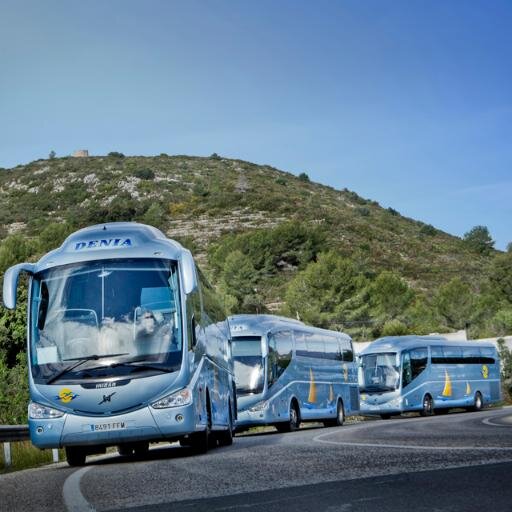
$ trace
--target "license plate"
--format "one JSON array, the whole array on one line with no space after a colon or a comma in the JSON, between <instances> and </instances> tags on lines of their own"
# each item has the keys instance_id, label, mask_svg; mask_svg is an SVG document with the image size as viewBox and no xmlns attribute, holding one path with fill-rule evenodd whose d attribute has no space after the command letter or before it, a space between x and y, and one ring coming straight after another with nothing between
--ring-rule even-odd
<instances>
[{"instance_id":1,"label":"license plate","mask_svg":"<svg viewBox=\"0 0 512 512\"><path fill-rule=\"evenodd\" d=\"M82 430L88 432L101 432L117 430L121 430L129 428L133 422L123 421L116 422L97 423L91 424L84 424Z\"/></svg>"}]
</instances>

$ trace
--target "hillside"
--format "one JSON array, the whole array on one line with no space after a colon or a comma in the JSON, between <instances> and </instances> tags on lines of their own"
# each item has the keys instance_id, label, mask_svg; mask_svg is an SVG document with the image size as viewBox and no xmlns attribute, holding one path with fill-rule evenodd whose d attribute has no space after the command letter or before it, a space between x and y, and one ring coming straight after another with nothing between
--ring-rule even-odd
<instances>
[{"instance_id":1,"label":"hillside","mask_svg":"<svg viewBox=\"0 0 512 512\"><path fill-rule=\"evenodd\" d=\"M208 158L163 155L156 157L112 157L62 158L38 161L0 172L0 201L1 237L14 233L34 236L50 222L66 221L76 226L109 220L155 220L168 235L192 244L204 264L208 245L226 233L273 227L290 220L317 227L327 234L327 245L341 254L364 261L374 270L392 269L403 275L412 286L428 289L445 280L447 273L478 276L485 260L470 252L462 240L417 221L403 217L391 209L384 209L374 202L345 189L341 191L308 181L270 167L215 156Z\"/></svg>"}]
</instances>

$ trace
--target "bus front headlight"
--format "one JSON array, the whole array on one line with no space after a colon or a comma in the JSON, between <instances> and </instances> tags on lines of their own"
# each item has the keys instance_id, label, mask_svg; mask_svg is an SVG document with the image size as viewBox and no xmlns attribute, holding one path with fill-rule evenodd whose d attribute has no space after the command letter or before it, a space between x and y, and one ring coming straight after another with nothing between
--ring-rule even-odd
<instances>
[{"instance_id":1,"label":"bus front headlight","mask_svg":"<svg viewBox=\"0 0 512 512\"><path fill-rule=\"evenodd\" d=\"M398 408L402 407L402 398L400 397L394 399L389 401L389 406L394 407L398 407Z\"/></svg>"},{"instance_id":2,"label":"bus front headlight","mask_svg":"<svg viewBox=\"0 0 512 512\"><path fill-rule=\"evenodd\" d=\"M258 412L269 409L269 402L267 401L263 401L256 404L248 410L251 412Z\"/></svg>"},{"instance_id":3,"label":"bus front headlight","mask_svg":"<svg viewBox=\"0 0 512 512\"><path fill-rule=\"evenodd\" d=\"M59 418L66 414L62 411L40 404L34 402L30 402L28 412L29 418L34 419L48 419Z\"/></svg>"},{"instance_id":4,"label":"bus front headlight","mask_svg":"<svg viewBox=\"0 0 512 512\"><path fill-rule=\"evenodd\" d=\"M192 403L192 394L188 387L179 391L169 395L153 403L152 408L159 409L184 406Z\"/></svg>"}]
</instances>

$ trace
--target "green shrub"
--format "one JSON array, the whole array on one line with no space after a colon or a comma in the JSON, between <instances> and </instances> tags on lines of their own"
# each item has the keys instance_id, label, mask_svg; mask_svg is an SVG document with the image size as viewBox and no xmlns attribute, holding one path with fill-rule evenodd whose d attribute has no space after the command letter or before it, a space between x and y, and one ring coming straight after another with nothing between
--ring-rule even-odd
<instances>
[{"instance_id":1,"label":"green shrub","mask_svg":"<svg viewBox=\"0 0 512 512\"><path fill-rule=\"evenodd\" d=\"M397 319L393 319L386 322L383 327L381 333L382 336L398 336L405 335L409 333L409 329L404 323Z\"/></svg>"},{"instance_id":2,"label":"green shrub","mask_svg":"<svg viewBox=\"0 0 512 512\"><path fill-rule=\"evenodd\" d=\"M134 176L140 179L147 180L154 180L155 176L155 175L154 171L148 168L142 168L134 171Z\"/></svg>"},{"instance_id":3,"label":"green shrub","mask_svg":"<svg viewBox=\"0 0 512 512\"><path fill-rule=\"evenodd\" d=\"M426 224L421 227L420 232L422 235L433 236L437 234L437 231L433 226L429 224Z\"/></svg>"}]
</instances>

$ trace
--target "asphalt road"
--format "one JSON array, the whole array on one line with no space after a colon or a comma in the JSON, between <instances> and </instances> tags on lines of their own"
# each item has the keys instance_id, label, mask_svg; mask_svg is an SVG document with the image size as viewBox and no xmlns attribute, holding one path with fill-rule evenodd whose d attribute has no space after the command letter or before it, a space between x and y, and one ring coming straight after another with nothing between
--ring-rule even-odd
<instances>
[{"instance_id":1,"label":"asphalt road","mask_svg":"<svg viewBox=\"0 0 512 512\"><path fill-rule=\"evenodd\" d=\"M0 510L36 510L113 511L129 509L133 511L202 511L239 510L272 512L293 509L308 511L446 511L512 511L512 407L473 413L453 413L443 416L382 420L348 424L340 428L306 428L291 434L267 433L237 437L232 447L214 449L206 455L196 457L177 445L156 445L144 460L126 460L114 454L90 459L85 467L77 470L62 464L0 476Z\"/></svg>"}]
</instances>

